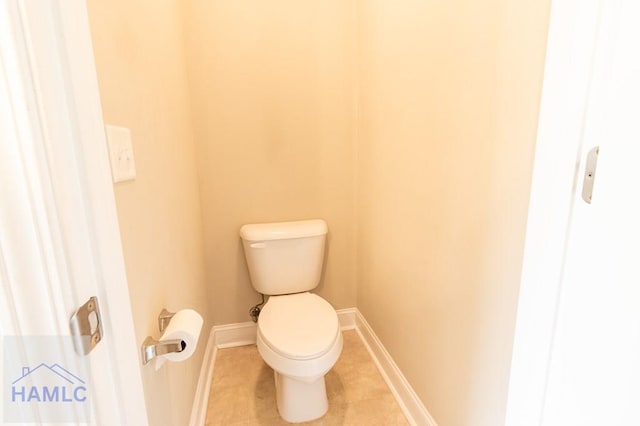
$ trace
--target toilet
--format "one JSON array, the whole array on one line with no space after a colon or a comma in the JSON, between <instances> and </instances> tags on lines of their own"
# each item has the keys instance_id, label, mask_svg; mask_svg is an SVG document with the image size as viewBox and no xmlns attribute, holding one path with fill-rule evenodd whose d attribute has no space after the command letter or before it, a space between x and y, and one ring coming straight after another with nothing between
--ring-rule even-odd
<instances>
[{"instance_id":1,"label":"toilet","mask_svg":"<svg viewBox=\"0 0 640 426\"><path fill-rule=\"evenodd\" d=\"M282 418L291 423L307 422L322 417L328 409L324 375L334 366L342 351L343 341L337 314L333 307L321 297L310 292L318 285L322 271L327 225L323 220L305 220L301 221L243 225L240 231L252 285L261 294L270 296L260 313L257 326L257 348L264 361L274 370L277 407Z\"/></svg>"}]
</instances>

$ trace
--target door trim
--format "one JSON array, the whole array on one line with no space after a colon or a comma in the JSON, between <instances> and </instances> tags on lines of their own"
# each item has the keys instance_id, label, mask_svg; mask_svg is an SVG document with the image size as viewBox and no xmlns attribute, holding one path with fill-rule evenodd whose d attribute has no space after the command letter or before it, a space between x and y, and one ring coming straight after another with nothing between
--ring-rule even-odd
<instances>
[{"instance_id":1,"label":"door trim","mask_svg":"<svg viewBox=\"0 0 640 426\"><path fill-rule=\"evenodd\" d=\"M94 255L93 264L85 266L98 272L98 296L103 310L106 336L101 345L108 345L110 364L119 366L112 373L109 381L99 385L113 387L117 392L121 419L129 425L147 425L148 421L142 384L138 346L136 342L115 202L109 166L101 107L86 4L84 0L49 0L26 2L8 0L12 11L7 17L16 31L13 37L24 38L31 86L41 108L37 111L39 119L53 127L57 126L61 109L70 122L65 124L75 132L64 144L45 139L47 156L73 163L74 183L74 196L64 201L64 208L73 211L87 223ZM63 167L47 168L47 161L37 165L44 176L51 176L51 186L56 192L64 193L71 173L64 171ZM60 223L59 233L73 235L75 228L71 223ZM28 311L30 306L14 305L16 310ZM38 192L31 190L29 196L38 197ZM53 256L64 254L51 249ZM78 181L83 191L76 191ZM51 22L57 31L52 35ZM59 306L59 301L46 300Z\"/></svg>"},{"instance_id":2,"label":"door trim","mask_svg":"<svg viewBox=\"0 0 640 426\"><path fill-rule=\"evenodd\" d=\"M51 6L59 12L61 31L58 41L63 47L67 57L59 59L67 62L69 90L75 105L74 112L79 131L80 146L82 151L78 156L87 191L85 200L93 227L96 246L99 254L97 267L101 270L103 281L99 284L100 292L99 298L103 306L108 308L109 315L104 320L110 330L115 331L110 337L111 352L114 364L119 366L117 381L122 396L120 400L123 417L130 425L147 425L148 421L142 383L138 346L135 337L124 259L108 157L107 146L89 24L89 19L85 0L56 0Z\"/></svg>"},{"instance_id":3,"label":"door trim","mask_svg":"<svg viewBox=\"0 0 640 426\"><path fill-rule=\"evenodd\" d=\"M556 315L572 209L582 154L582 136L601 11L601 0L552 0L551 17L548 36L546 59L530 200L519 298L505 424L509 426L538 426L541 422Z\"/></svg>"}]
</instances>

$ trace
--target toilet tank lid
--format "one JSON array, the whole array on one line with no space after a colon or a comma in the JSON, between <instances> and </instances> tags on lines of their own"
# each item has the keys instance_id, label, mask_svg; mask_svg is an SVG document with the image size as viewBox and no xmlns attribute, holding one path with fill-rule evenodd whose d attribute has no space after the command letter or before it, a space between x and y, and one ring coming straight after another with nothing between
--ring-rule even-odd
<instances>
[{"instance_id":1,"label":"toilet tank lid","mask_svg":"<svg viewBox=\"0 0 640 426\"><path fill-rule=\"evenodd\" d=\"M241 238L246 241L261 241L300 238L322 235L326 235L328 228L326 222L321 219L315 219L313 220L308 220L285 222L266 223L256 224L248 224L241 227L240 232Z\"/></svg>"}]
</instances>

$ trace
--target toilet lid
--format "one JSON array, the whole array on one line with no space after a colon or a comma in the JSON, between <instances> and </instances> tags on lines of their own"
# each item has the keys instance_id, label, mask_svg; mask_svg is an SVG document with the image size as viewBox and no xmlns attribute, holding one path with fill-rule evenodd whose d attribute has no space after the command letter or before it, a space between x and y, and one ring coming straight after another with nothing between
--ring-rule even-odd
<instances>
[{"instance_id":1,"label":"toilet lid","mask_svg":"<svg viewBox=\"0 0 640 426\"><path fill-rule=\"evenodd\" d=\"M281 296L272 296L262 310L259 317L258 329L263 339L274 351L287 358L294 359L308 359L320 356L329 350L336 339L340 330L337 314L331 305L319 296L307 292L303 293Z\"/></svg>"}]
</instances>

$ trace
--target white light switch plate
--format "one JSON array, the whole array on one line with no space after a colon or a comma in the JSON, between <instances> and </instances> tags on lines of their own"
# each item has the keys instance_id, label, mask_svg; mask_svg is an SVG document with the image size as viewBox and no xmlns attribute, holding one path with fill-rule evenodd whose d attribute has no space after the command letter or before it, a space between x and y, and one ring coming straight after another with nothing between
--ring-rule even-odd
<instances>
[{"instance_id":1,"label":"white light switch plate","mask_svg":"<svg viewBox=\"0 0 640 426\"><path fill-rule=\"evenodd\" d=\"M106 125L106 134L109 151L112 175L113 182L116 183L135 179L136 175L135 164L132 146L131 134L130 129L111 125Z\"/></svg>"}]
</instances>

